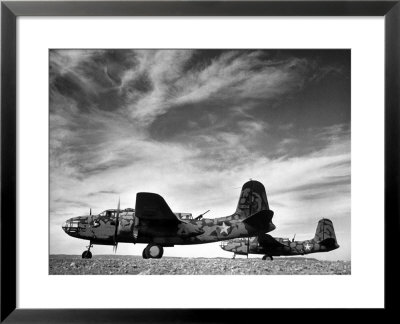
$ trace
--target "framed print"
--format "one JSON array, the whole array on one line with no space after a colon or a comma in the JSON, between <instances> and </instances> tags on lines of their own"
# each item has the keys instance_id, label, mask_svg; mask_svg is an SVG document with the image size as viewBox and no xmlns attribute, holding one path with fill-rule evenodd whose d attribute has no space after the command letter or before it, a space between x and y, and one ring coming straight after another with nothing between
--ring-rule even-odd
<instances>
[{"instance_id":1,"label":"framed print","mask_svg":"<svg viewBox=\"0 0 400 324\"><path fill-rule=\"evenodd\" d=\"M73 2L63 1L33 2L2 1L2 76L1 137L2 141L1 256L1 320L7 322L126 322L130 321L185 322L234 320L237 314L267 316L268 309L393 309L394 283L398 281L392 262L398 229L399 101L399 5L398 1L179 1Z\"/></svg>"}]
</instances>

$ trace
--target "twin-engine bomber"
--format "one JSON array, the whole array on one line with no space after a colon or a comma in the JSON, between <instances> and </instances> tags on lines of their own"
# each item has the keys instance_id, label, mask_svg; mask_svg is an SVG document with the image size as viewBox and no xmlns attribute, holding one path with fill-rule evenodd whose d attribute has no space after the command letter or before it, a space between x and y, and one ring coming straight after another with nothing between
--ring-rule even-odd
<instances>
[{"instance_id":1,"label":"twin-engine bomber","mask_svg":"<svg viewBox=\"0 0 400 324\"><path fill-rule=\"evenodd\" d=\"M263 260L269 259L272 260L274 256L279 256L302 255L319 252L327 252L339 248L334 230L332 221L328 219L321 219L318 223L315 235L313 239L302 241L294 241L294 237L291 241L287 238L276 238L264 233L252 238L239 238L221 242L221 248L226 251L233 252L234 254L233 259L237 255L264 254Z\"/></svg>"},{"instance_id":2,"label":"twin-engine bomber","mask_svg":"<svg viewBox=\"0 0 400 324\"><path fill-rule=\"evenodd\" d=\"M204 213L193 219L192 215L188 213L173 213L163 198L159 194L143 192L137 193L135 209L129 208L121 210L118 202L118 209L108 209L97 215L81 216L72 218L66 221L62 227L65 232L72 237L89 240L89 247L82 254L82 258L92 258L90 248L94 245L112 245L116 251L118 243L148 243L142 254L143 258L161 258L163 254L163 248L178 245L201 244L246 237L262 235L275 229L272 219L274 212L270 210L264 186L258 181L250 180L243 185L236 211L232 215L213 219L203 218Z\"/></svg>"}]
</instances>

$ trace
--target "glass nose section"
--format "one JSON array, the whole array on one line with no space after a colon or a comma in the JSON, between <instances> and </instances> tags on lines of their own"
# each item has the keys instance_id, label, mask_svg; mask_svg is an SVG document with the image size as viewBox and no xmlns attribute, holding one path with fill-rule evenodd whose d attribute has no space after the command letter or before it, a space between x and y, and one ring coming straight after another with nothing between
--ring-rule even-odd
<instances>
[{"instance_id":1,"label":"glass nose section","mask_svg":"<svg viewBox=\"0 0 400 324\"><path fill-rule=\"evenodd\" d=\"M72 218L63 223L62 228L67 234L75 233L78 232L79 225L80 221L76 219Z\"/></svg>"},{"instance_id":2,"label":"glass nose section","mask_svg":"<svg viewBox=\"0 0 400 324\"><path fill-rule=\"evenodd\" d=\"M235 241L231 239L229 240L225 240L220 242L220 246L223 247L225 247L230 244L234 242Z\"/></svg>"}]
</instances>

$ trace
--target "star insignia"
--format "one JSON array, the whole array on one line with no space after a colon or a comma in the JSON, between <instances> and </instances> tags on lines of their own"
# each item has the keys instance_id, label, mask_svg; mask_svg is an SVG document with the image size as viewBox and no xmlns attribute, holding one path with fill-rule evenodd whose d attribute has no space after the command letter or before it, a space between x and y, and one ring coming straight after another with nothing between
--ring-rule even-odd
<instances>
[{"instance_id":1,"label":"star insignia","mask_svg":"<svg viewBox=\"0 0 400 324\"><path fill-rule=\"evenodd\" d=\"M305 250L311 250L311 246L312 247L308 242L307 244L305 244L304 248L305 246Z\"/></svg>"},{"instance_id":2,"label":"star insignia","mask_svg":"<svg viewBox=\"0 0 400 324\"><path fill-rule=\"evenodd\" d=\"M228 230L230 227L231 226L227 226L223 221L223 225L221 226L220 227L220 233L222 234L224 231L227 235L228 234Z\"/></svg>"}]
</instances>

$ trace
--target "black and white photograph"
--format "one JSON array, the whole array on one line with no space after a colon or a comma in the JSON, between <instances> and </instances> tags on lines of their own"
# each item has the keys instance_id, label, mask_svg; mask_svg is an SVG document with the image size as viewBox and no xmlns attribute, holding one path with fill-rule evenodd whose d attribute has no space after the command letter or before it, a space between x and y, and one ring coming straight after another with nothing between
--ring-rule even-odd
<instances>
[{"instance_id":1,"label":"black and white photograph","mask_svg":"<svg viewBox=\"0 0 400 324\"><path fill-rule=\"evenodd\" d=\"M49 275L351 275L351 49L61 49L49 49Z\"/></svg>"}]
</instances>

